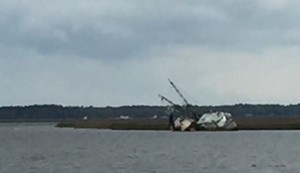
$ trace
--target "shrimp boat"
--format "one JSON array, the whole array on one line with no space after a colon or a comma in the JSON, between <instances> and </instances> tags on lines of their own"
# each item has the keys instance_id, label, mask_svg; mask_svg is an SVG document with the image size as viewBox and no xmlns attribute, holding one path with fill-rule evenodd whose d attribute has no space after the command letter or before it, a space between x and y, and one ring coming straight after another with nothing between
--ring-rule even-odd
<instances>
[{"instance_id":1,"label":"shrimp boat","mask_svg":"<svg viewBox=\"0 0 300 173\"><path fill-rule=\"evenodd\" d=\"M211 112L200 115L196 112L190 109L192 107L173 82L169 78L169 82L176 92L181 98L185 103L183 106L176 104L169 99L164 96L160 95L159 96L162 101L166 101L169 105L167 111L169 115L169 126L171 130L176 131L188 131L211 130L237 130L238 127L236 123L233 119L231 114L227 112Z\"/></svg>"}]
</instances>

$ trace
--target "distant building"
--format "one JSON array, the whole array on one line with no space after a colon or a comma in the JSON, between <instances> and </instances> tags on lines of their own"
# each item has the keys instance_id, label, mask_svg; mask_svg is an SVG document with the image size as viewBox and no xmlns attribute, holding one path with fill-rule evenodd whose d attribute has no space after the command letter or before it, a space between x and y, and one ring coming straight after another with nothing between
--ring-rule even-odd
<instances>
[{"instance_id":1,"label":"distant building","mask_svg":"<svg viewBox=\"0 0 300 173\"><path fill-rule=\"evenodd\" d=\"M149 119L157 119L158 117L159 116L155 115L154 116Z\"/></svg>"},{"instance_id":2,"label":"distant building","mask_svg":"<svg viewBox=\"0 0 300 173\"><path fill-rule=\"evenodd\" d=\"M130 117L128 116L124 116L122 115L118 118L123 119L130 119Z\"/></svg>"},{"instance_id":3,"label":"distant building","mask_svg":"<svg viewBox=\"0 0 300 173\"><path fill-rule=\"evenodd\" d=\"M86 116L84 116L83 119L83 120L87 121L85 120L88 120L88 117Z\"/></svg>"}]
</instances>

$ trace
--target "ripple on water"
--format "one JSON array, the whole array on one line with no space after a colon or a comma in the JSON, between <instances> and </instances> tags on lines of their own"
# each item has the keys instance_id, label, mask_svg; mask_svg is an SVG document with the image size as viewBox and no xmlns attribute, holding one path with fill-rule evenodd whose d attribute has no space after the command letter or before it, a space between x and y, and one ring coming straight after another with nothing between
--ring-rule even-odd
<instances>
[{"instance_id":1,"label":"ripple on water","mask_svg":"<svg viewBox=\"0 0 300 173\"><path fill-rule=\"evenodd\" d=\"M136 172L143 173L199 173L211 172L218 173L238 173L267 172L278 173L283 172L292 173L296 173L300 172L300 167L298 163L300 152L299 148L300 144L300 132L296 131L275 131L270 133L266 131L252 132L217 133L180 133L158 132L136 131L114 131L63 129L57 129L53 127L40 125L39 126L19 125L15 128L7 125L1 128L0 133L0 173L20 173L47 172L64 173L97 172L132 173Z\"/></svg>"}]
</instances>

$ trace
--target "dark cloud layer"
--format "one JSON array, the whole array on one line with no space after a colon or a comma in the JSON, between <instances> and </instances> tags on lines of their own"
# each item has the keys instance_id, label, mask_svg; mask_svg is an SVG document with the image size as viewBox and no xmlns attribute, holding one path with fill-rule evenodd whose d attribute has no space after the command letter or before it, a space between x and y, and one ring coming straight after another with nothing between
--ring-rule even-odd
<instances>
[{"instance_id":1,"label":"dark cloud layer","mask_svg":"<svg viewBox=\"0 0 300 173\"><path fill-rule=\"evenodd\" d=\"M89 1L75 1L64 3L60 1L42 2L32 1L20 3L16 1L2 1L1 6L7 9L0 12L1 18L1 44L32 49L42 54L57 54L106 59L118 59L142 56L154 47L159 47L163 50L165 46L194 46L203 47L217 51L227 50L232 51L261 51L270 47L299 45L299 22L297 22L299 11L295 6L295 2L286 2L287 6L272 8L272 3L261 3L262 1L180 1L154 1L148 2L135 0L123 2L117 1L113 3L109 1Z\"/></svg>"}]
</instances>

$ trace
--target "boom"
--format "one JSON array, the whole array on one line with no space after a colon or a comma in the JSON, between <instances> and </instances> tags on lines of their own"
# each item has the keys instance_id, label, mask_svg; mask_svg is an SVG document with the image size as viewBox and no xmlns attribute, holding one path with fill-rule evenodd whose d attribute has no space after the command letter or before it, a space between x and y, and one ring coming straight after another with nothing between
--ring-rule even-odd
<instances>
[{"instance_id":1,"label":"boom","mask_svg":"<svg viewBox=\"0 0 300 173\"><path fill-rule=\"evenodd\" d=\"M165 101L172 105L175 109L180 110L182 110L182 107L180 105L176 104L167 98L161 95L158 96L160 97L162 101Z\"/></svg>"},{"instance_id":2,"label":"boom","mask_svg":"<svg viewBox=\"0 0 300 173\"><path fill-rule=\"evenodd\" d=\"M158 96L160 97L162 101L166 101L170 104L174 106L176 105L176 104L172 102L172 101L165 97L161 95Z\"/></svg>"}]
</instances>

